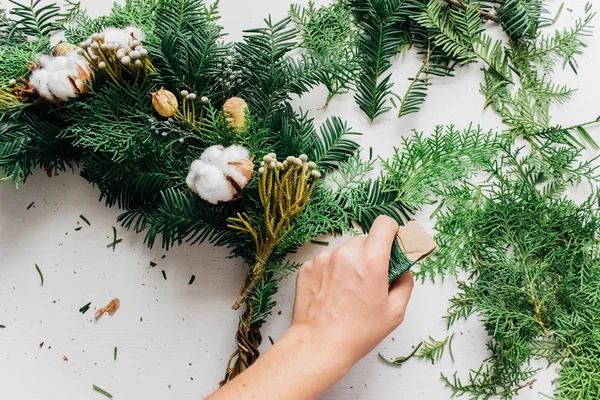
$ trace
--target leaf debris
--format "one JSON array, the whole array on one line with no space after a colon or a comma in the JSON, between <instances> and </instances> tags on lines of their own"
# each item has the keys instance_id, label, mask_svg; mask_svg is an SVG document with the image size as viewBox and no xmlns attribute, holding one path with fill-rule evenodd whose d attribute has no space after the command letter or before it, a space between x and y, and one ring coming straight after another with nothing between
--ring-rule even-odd
<instances>
[{"instance_id":1,"label":"leaf debris","mask_svg":"<svg viewBox=\"0 0 600 400\"><path fill-rule=\"evenodd\" d=\"M80 219L81 219L89 226L91 226L91 224L87 218L85 217L86 216L80 215Z\"/></svg>"},{"instance_id":2,"label":"leaf debris","mask_svg":"<svg viewBox=\"0 0 600 400\"><path fill-rule=\"evenodd\" d=\"M111 316L113 316L120 307L120 300L117 298L115 298L109 302L106 306L96 311L95 316L96 320L103 316L106 312L107 313Z\"/></svg>"},{"instance_id":3,"label":"leaf debris","mask_svg":"<svg viewBox=\"0 0 600 400\"><path fill-rule=\"evenodd\" d=\"M189 285L193 284L195 280L196 277L194 276L196 275L192 275L190 280L188 284Z\"/></svg>"},{"instance_id":4,"label":"leaf debris","mask_svg":"<svg viewBox=\"0 0 600 400\"><path fill-rule=\"evenodd\" d=\"M41 270L37 264L35 264L36 269L40 277L41 282L41 286L45 285L44 284L44 277Z\"/></svg>"},{"instance_id":5,"label":"leaf debris","mask_svg":"<svg viewBox=\"0 0 600 400\"><path fill-rule=\"evenodd\" d=\"M32 208L35 202L31 202L28 206L27 209L28 210Z\"/></svg>"},{"instance_id":6,"label":"leaf debris","mask_svg":"<svg viewBox=\"0 0 600 400\"><path fill-rule=\"evenodd\" d=\"M167 280L167 278L165 270L162 270L162 274L165 280Z\"/></svg>"},{"instance_id":7,"label":"leaf debris","mask_svg":"<svg viewBox=\"0 0 600 400\"><path fill-rule=\"evenodd\" d=\"M110 399L114 398L113 397L111 394L104 390L94 384L93 385L93 390L109 398Z\"/></svg>"},{"instance_id":8,"label":"leaf debris","mask_svg":"<svg viewBox=\"0 0 600 400\"><path fill-rule=\"evenodd\" d=\"M79 311L80 313L84 314L89 310L91 303L90 301L89 303L88 303L80 308Z\"/></svg>"},{"instance_id":9,"label":"leaf debris","mask_svg":"<svg viewBox=\"0 0 600 400\"><path fill-rule=\"evenodd\" d=\"M117 359L118 349L118 347L114 347L114 361L118 360Z\"/></svg>"},{"instance_id":10,"label":"leaf debris","mask_svg":"<svg viewBox=\"0 0 600 400\"><path fill-rule=\"evenodd\" d=\"M117 239L117 231L115 227L114 226L112 227L113 231L113 242L109 243L106 247L108 248L112 247L114 252L116 245L122 242L122 239Z\"/></svg>"}]
</instances>

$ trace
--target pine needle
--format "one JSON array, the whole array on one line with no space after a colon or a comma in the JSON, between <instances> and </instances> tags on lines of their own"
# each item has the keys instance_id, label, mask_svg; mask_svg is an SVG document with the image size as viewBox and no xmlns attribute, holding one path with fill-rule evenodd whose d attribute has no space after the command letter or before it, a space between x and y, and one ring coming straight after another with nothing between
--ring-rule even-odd
<instances>
[{"instance_id":1,"label":"pine needle","mask_svg":"<svg viewBox=\"0 0 600 400\"><path fill-rule=\"evenodd\" d=\"M192 275L190 280L188 284L188 285L192 285L194 282L196 278L196 276L194 275Z\"/></svg>"},{"instance_id":2,"label":"pine needle","mask_svg":"<svg viewBox=\"0 0 600 400\"><path fill-rule=\"evenodd\" d=\"M114 226L112 227L113 231L113 242L109 243L106 247L108 248L112 247L113 249L113 251L115 251L116 245L122 242L122 239L117 239L117 231L115 227Z\"/></svg>"},{"instance_id":3,"label":"pine needle","mask_svg":"<svg viewBox=\"0 0 600 400\"><path fill-rule=\"evenodd\" d=\"M79 309L79 312L83 314L85 314L89 309L91 305L91 302L88 303Z\"/></svg>"},{"instance_id":4,"label":"pine needle","mask_svg":"<svg viewBox=\"0 0 600 400\"><path fill-rule=\"evenodd\" d=\"M37 264L35 264L36 269L39 275L41 282L41 286L45 285L44 284L44 277L41 270Z\"/></svg>"},{"instance_id":5,"label":"pine needle","mask_svg":"<svg viewBox=\"0 0 600 400\"><path fill-rule=\"evenodd\" d=\"M91 226L91 224L87 218L85 217L86 216L80 215L80 219L81 219L89 226Z\"/></svg>"},{"instance_id":6,"label":"pine needle","mask_svg":"<svg viewBox=\"0 0 600 400\"><path fill-rule=\"evenodd\" d=\"M117 359L118 347L114 347L114 361L118 360Z\"/></svg>"},{"instance_id":7,"label":"pine needle","mask_svg":"<svg viewBox=\"0 0 600 400\"><path fill-rule=\"evenodd\" d=\"M28 205L27 210L28 210L33 206L35 202L32 202Z\"/></svg>"},{"instance_id":8,"label":"pine needle","mask_svg":"<svg viewBox=\"0 0 600 400\"><path fill-rule=\"evenodd\" d=\"M0 325L0 329L3 329L7 327L4 325Z\"/></svg>"},{"instance_id":9,"label":"pine needle","mask_svg":"<svg viewBox=\"0 0 600 400\"><path fill-rule=\"evenodd\" d=\"M111 394L104 390L94 384L93 385L93 390L105 396L110 399L114 398L113 397Z\"/></svg>"},{"instance_id":10,"label":"pine needle","mask_svg":"<svg viewBox=\"0 0 600 400\"><path fill-rule=\"evenodd\" d=\"M167 280L167 278L165 270L162 270L162 274L165 280Z\"/></svg>"}]
</instances>

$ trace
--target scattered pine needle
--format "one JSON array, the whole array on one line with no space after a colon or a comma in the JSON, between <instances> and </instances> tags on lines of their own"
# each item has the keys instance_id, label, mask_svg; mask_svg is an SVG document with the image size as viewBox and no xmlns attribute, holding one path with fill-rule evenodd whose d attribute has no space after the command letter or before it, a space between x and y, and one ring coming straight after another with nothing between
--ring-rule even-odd
<instances>
[{"instance_id":1,"label":"scattered pine needle","mask_svg":"<svg viewBox=\"0 0 600 400\"><path fill-rule=\"evenodd\" d=\"M0 329L3 329L7 327L3 325L0 325Z\"/></svg>"},{"instance_id":2,"label":"scattered pine needle","mask_svg":"<svg viewBox=\"0 0 600 400\"><path fill-rule=\"evenodd\" d=\"M108 312L109 316L113 316L119 308L120 306L120 301L118 298L114 298L116 299L111 300L106 306L96 311L95 316L96 320L103 316L104 314Z\"/></svg>"},{"instance_id":3,"label":"scattered pine needle","mask_svg":"<svg viewBox=\"0 0 600 400\"><path fill-rule=\"evenodd\" d=\"M39 345L40 350L44 345L44 342L41 342Z\"/></svg>"},{"instance_id":4,"label":"scattered pine needle","mask_svg":"<svg viewBox=\"0 0 600 400\"><path fill-rule=\"evenodd\" d=\"M118 349L118 347L114 347L114 361L118 360L117 359Z\"/></svg>"},{"instance_id":5,"label":"scattered pine needle","mask_svg":"<svg viewBox=\"0 0 600 400\"><path fill-rule=\"evenodd\" d=\"M45 285L44 284L44 277L38 265L36 263L35 266L40 277L41 282L41 286Z\"/></svg>"},{"instance_id":6,"label":"scattered pine needle","mask_svg":"<svg viewBox=\"0 0 600 400\"><path fill-rule=\"evenodd\" d=\"M93 389L97 392L105 396L110 399L114 398L113 397L111 394L95 385L94 383L93 385Z\"/></svg>"},{"instance_id":7,"label":"scattered pine needle","mask_svg":"<svg viewBox=\"0 0 600 400\"><path fill-rule=\"evenodd\" d=\"M89 310L91 303L90 301L89 303L88 303L79 309L79 312L83 314L84 314Z\"/></svg>"},{"instance_id":8,"label":"scattered pine needle","mask_svg":"<svg viewBox=\"0 0 600 400\"><path fill-rule=\"evenodd\" d=\"M150 263L151 268L152 267L156 267L158 264L152 261Z\"/></svg>"},{"instance_id":9,"label":"scattered pine needle","mask_svg":"<svg viewBox=\"0 0 600 400\"><path fill-rule=\"evenodd\" d=\"M196 277L194 276L196 275L192 275L190 280L188 284L189 285L193 284L195 280Z\"/></svg>"},{"instance_id":10,"label":"scattered pine needle","mask_svg":"<svg viewBox=\"0 0 600 400\"><path fill-rule=\"evenodd\" d=\"M108 248L112 247L114 252L115 249L117 244L122 242L122 239L117 239L117 231L115 227L114 226L112 227L113 231L113 238L114 236L113 242L107 245L106 247Z\"/></svg>"},{"instance_id":11,"label":"scattered pine needle","mask_svg":"<svg viewBox=\"0 0 600 400\"><path fill-rule=\"evenodd\" d=\"M80 219L81 219L89 226L91 226L91 224L87 218L85 217L86 216L80 215Z\"/></svg>"},{"instance_id":12,"label":"scattered pine needle","mask_svg":"<svg viewBox=\"0 0 600 400\"><path fill-rule=\"evenodd\" d=\"M79 227L75 228L75 231L78 231L82 229L82 227Z\"/></svg>"},{"instance_id":13,"label":"scattered pine needle","mask_svg":"<svg viewBox=\"0 0 600 400\"><path fill-rule=\"evenodd\" d=\"M314 244L324 246L329 246L330 243L326 241L322 241L312 240L311 243Z\"/></svg>"},{"instance_id":14,"label":"scattered pine needle","mask_svg":"<svg viewBox=\"0 0 600 400\"><path fill-rule=\"evenodd\" d=\"M162 269L162 274L165 280L167 280L166 272L163 270Z\"/></svg>"},{"instance_id":15,"label":"scattered pine needle","mask_svg":"<svg viewBox=\"0 0 600 400\"><path fill-rule=\"evenodd\" d=\"M32 202L28 205L27 210L28 210L33 206L35 202Z\"/></svg>"}]
</instances>

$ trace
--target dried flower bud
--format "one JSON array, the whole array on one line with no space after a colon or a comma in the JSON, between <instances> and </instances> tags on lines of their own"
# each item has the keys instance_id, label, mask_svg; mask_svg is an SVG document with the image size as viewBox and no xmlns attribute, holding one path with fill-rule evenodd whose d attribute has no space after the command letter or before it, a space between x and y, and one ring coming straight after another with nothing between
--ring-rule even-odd
<instances>
[{"instance_id":1,"label":"dried flower bud","mask_svg":"<svg viewBox=\"0 0 600 400\"><path fill-rule=\"evenodd\" d=\"M192 101L196 100L197 96L196 94L192 93L191 93L187 95L187 99Z\"/></svg>"},{"instance_id":2,"label":"dried flower bud","mask_svg":"<svg viewBox=\"0 0 600 400\"><path fill-rule=\"evenodd\" d=\"M144 57L148 55L149 54L147 49L143 48L140 50L139 50L141 55Z\"/></svg>"},{"instance_id":3,"label":"dried flower bud","mask_svg":"<svg viewBox=\"0 0 600 400\"><path fill-rule=\"evenodd\" d=\"M107 66L105 62L101 62L98 64L98 68L101 70L105 70Z\"/></svg>"},{"instance_id":4,"label":"dried flower bud","mask_svg":"<svg viewBox=\"0 0 600 400\"><path fill-rule=\"evenodd\" d=\"M16 85L17 83L16 79L10 79L8 83L9 86L12 87Z\"/></svg>"},{"instance_id":5,"label":"dried flower bud","mask_svg":"<svg viewBox=\"0 0 600 400\"><path fill-rule=\"evenodd\" d=\"M70 52L75 51L78 49L75 45L69 43L61 42L56 45L53 50L53 55L56 57L61 56L65 56L70 53Z\"/></svg>"},{"instance_id":6,"label":"dried flower bud","mask_svg":"<svg viewBox=\"0 0 600 400\"><path fill-rule=\"evenodd\" d=\"M268 163L269 163L274 159L269 155L265 155L263 158L263 162Z\"/></svg>"},{"instance_id":7,"label":"dried flower bud","mask_svg":"<svg viewBox=\"0 0 600 400\"><path fill-rule=\"evenodd\" d=\"M246 129L246 113L248 109L247 104L244 100L238 97L233 97L228 99L223 106L223 113L229 126L230 127L239 132Z\"/></svg>"},{"instance_id":8,"label":"dried flower bud","mask_svg":"<svg viewBox=\"0 0 600 400\"><path fill-rule=\"evenodd\" d=\"M265 170L265 169L264 167L260 167L258 171L260 175L264 174Z\"/></svg>"},{"instance_id":9,"label":"dried flower bud","mask_svg":"<svg viewBox=\"0 0 600 400\"><path fill-rule=\"evenodd\" d=\"M174 116L178 110L178 102L176 96L171 92L162 88L160 90L152 94L152 102L155 109L159 115L166 118Z\"/></svg>"},{"instance_id":10,"label":"dried flower bud","mask_svg":"<svg viewBox=\"0 0 600 400\"><path fill-rule=\"evenodd\" d=\"M322 176L320 172L316 170L314 170L311 172L311 176L316 180L320 179L321 177Z\"/></svg>"},{"instance_id":11,"label":"dried flower bud","mask_svg":"<svg viewBox=\"0 0 600 400\"><path fill-rule=\"evenodd\" d=\"M278 158L277 157L276 153L272 153L274 152L267 154L274 159Z\"/></svg>"},{"instance_id":12,"label":"dried flower bud","mask_svg":"<svg viewBox=\"0 0 600 400\"><path fill-rule=\"evenodd\" d=\"M182 97L185 97L190 93L186 90L182 90L180 93Z\"/></svg>"},{"instance_id":13,"label":"dried flower bud","mask_svg":"<svg viewBox=\"0 0 600 400\"><path fill-rule=\"evenodd\" d=\"M204 96L202 97L201 98L201 102L204 104L208 104L209 100L208 97Z\"/></svg>"},{"instance_id":14,"label":"dried flower bud","mask_svg":"<svg viewBox=\"0 0 600 400\"><path fill-rule=\"evenodd\" d=\"M131 62L131 58L129 56L125 56L121 58L121 63L124 65L129 65Z\"/></svg>"},{"instance_id":15,"label":"dried flower bud","mask_svg":"<svg viewBox=\"0 0 600 400\"><path fill-rule=\"evenodd\" d=\"M129 55L133 60L139 59L141 57L141 53L138 51L134 51L136 50L132 51L131 51Z\"/></svg>"},{"instance_id":16,"label":"dried flower bud","mask_svg":"<svg viewBox=\"0 0 600 400\"><path fill-rule=\"evenodd\" d=\"M308 160L308 156L305 154L303 154L299 156L299 158L302 162L306 162Z\"/></svg>"},{"instance_id":17,"label":"dried flower bud","mask_svg":"<svg viewBox=\"0 0 600 400\"><path fill-rule=\"evenodd\" d=\"M308 169L312 171L313 170L315 170L317 166L316 163L311 161L307 163Z\"/></svg>"}]
</instances>

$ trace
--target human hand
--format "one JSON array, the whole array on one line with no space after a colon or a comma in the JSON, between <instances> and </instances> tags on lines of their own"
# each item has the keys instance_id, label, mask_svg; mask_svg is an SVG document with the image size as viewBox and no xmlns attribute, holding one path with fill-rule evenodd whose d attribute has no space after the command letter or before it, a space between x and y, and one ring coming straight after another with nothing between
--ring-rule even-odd
<instances>
[{"instance_id":1,"label":"human hand","mask_svg":"<svg viewBox=\"0 0 600 400\"><path fill-rule=\"evenodd\" d=\"M374 223L368 237L364 236L352 238L336 250L319 254L315 259L304 264L299 271L296 286L296 294L291 331L297 332L302 339L310 342L319 349L335 354L336 359L342 357L344 366L348 369L372 350L403 321L414 283L411 273L407 273L397 279L390 288L388 281L388 270L392 245L398 231L398 223L389 217L379 217Z\"/></svg>"}]
</instances>

